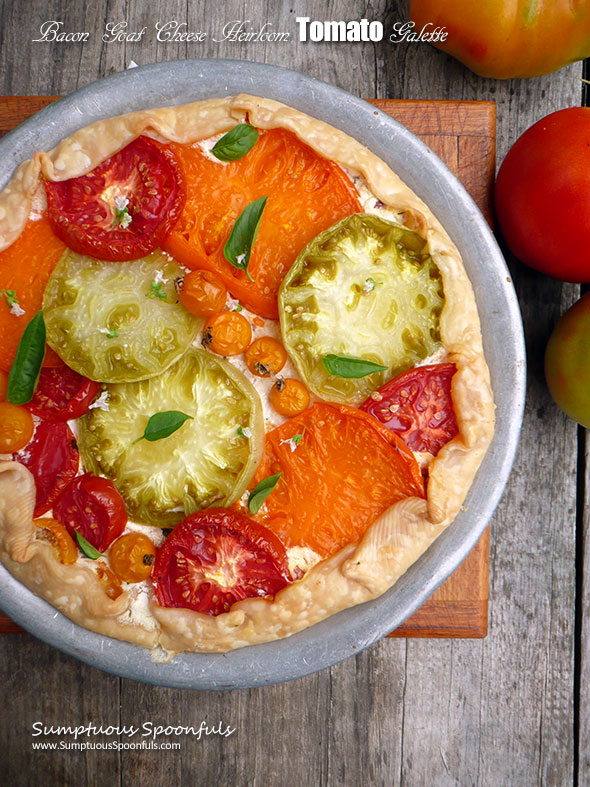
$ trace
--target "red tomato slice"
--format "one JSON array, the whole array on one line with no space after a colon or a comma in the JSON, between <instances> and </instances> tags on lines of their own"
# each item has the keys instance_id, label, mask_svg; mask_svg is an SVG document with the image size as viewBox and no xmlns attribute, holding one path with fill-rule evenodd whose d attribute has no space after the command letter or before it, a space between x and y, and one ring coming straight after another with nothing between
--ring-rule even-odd
<instances>
[{"instance_id":1,"label":"red tomato slice","mask_svg":"<svg viewBox=\"0 0 590 787\"><path fill-rule=\"evenodd\" d=\"M87 473L74 479L65 490L54 510L54 517L65 525L74 538L76 530L100 552L105 552L109 546L124 530L127 520L124 502L112 481Z\"/></svg>"},{"instance_id":2,"label":"red tomato slice","mask_svg":"<svg viewBox=\"0 0 590 787\"><path fill-rule=\"evenodd\" d=\"M76 252L107 260L132 260L144 256L159 247L181 214L186 196L183 173L171 148L142 135L86 175L60 182L45 182L48 206L48 217L57 236ZM127 217L119 212L126 201ZM131 222L125 226L129 217Z\"/></svg>"},{"instance_id":3,"label":"red tomato slice","mask_svg":"<svg viewBox=\"0 0 590 787\"><path fill-rule=\"evenodd\" d=\"M152 576L157 600L161 606L186 608L210 615L217 615L228 611L234 603L246 598L273 596L292 580L288 567L285 549L275 535L248 517L231 510L221 508L205 510L189 516L175 528L158 551Z\"/></svg>"},{"instance_id":4,"label":"red tomato slice","mask_svg":"<svg viewBox=\"0 0 590 787\"><path fill-rule=\"evenodd\" d=\"M199 147L187 145L171 145L182 164L187 180L187 200L181 218L164 244L165 250L190 269L207 269L218 274L229 291L246 306L264 317L278 319L277 294L282 280L303 247L319 233L344 217L362 210L356 191L349 178L337 164L322 157L292 133L281 128L260 132L259 140L247 155L236 161L225 164L210 159ZM232 266L224 257L224 248L236 220L248 204L263 196L268 197L250 259L248 270L254 281L250 281L244 272Z\"/></svg>"},{"instance_id":5,"label":"red tomato slice","mask_svg":"<svg viewBox=\"0 0 590 787\"><path fill-rule=\"evenodd\" d=\"M458 429L451 394L451 381L457 367L451 363L418 366L393 378L362 404L360 409L372 414L389 429L400 437L411 450L418 452L427 452L436 456L440 449L458 433Z\"/></svg>"},{"instance_id":6,"label":"red tomato slice","mask_svg":"<svg viewBox=\"0 0 590 787\"><path fill-rule=\"evenodd\" d=\"M347 544L358 541L379 515L396 502L411 496L424 497L424 484L418 465L411 452L397 436L389 431L368 414L347 406L316 402L313 406L266 434L264 454L251 485L250 491L265 478L280 473L281 477L255 518L274 533L288 547L307 546L324 558L336 553Z\"/></svg>"},{"instance_id":7,"label":"red tomato slice","mask_svg":"<svg viewBox=\"0 0 590 787\"><path fill-rule=\"evenodd\" d=\"M65 421L78 418L85 414L89 411L89 406L100 390L100 384L82 376L64 364L60 367L42 369L33 399L26 406L33 414L45 420L52 421Z\"/></svg>"},{"instance_id":8,"label":"red tomato slice","mask_svg":"<svg viewBox=\"0 0 590 787\"><path fill-rule=\"evenodd\" d=\"M24 449L13 455L13 459L25 465L34 476L36 488L36 501L34 516L38 517L51 509L59 499L68 485L76 475L79 465L79 455L74 434L65 423L51 423L42 421L37 426L32 440Z\"/></svg>"}]
</instances>

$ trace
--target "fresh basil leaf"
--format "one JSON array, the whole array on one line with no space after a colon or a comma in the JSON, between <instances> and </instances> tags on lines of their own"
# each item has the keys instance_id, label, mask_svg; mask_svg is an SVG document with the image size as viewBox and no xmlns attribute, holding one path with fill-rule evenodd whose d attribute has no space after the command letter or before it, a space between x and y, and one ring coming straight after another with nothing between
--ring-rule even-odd
<instances>
[{"instance_id":1,"label":"fresh basil leaf","mask_svg":"<svg viewBox=\"0 0 590 787\"><path fill-rule=\"evenodd\" d=\"M101 557L101 553L91 544L77 531L75 531L76 540L80 549L85 556L89 559L96 560Z\"/></svg>"},{"instance_id":2,"label":"fresh basil leaf","mask_svg":"<svg viewBox=\"0 0 590 787\"><path fill-rule=\"evenodd\" d=\"M270 476L260 482L251 492L248 499L248 505L249 511L253 514L257 514L262 505L274 489L283 473L281 472L275 475Z\"/></svg>"},{"instance_id":3,"label":"fresh basil leaf","mask_svg":"<svg viewBox=\"0 0 590 787\"><path fill-rule=\"evenodd\" d=\"M330 374L343 378L349 378L358 379L377 372L386 371L388 367L361 358L345 356L340 356L333 354L328 354L322 358L324 366Z\"/></svg>"},{"instance_id":4,"label":"fresh basil leaf","mask_svg":"<svg viewBox=\"0 0 590 787\"><path fill-rule=\"evenodd\" d=\"M27 404L33 397L37 384L43 360L45 355L46 329L42 310L39 311L28 323L20 340L14 361L9 374L6 397L9 402L15 405Z\"/></svg>"},{"instance_id":5,"label":"fresh basil leaf","mask_svg":"<svg viewBox=\"0 0 590 787\"><path fill-rule=\"evenodd\" d=\"M168 437L180 428L186 420L193 419L193 417L177 410L159 412L151 416L149 419L142 436L135 440L133 444L145 439L151 442L159 440Z\"/></svg>"},{"instance_id":6,"label":"fresh basil leaf","mask_svg":"<svg viewBox=\"0 0 590 787\"><path fill-rule=\"evenodd\" d=\"M254 127L249 124L239 124L231 130L218 140L218 141L211 150L212 154L221 161L228 162L238 160L247 154L257 142L259 137L259 133Z\"/></svg>"},{"instance_id":7,"label":"fresh basil leaf","mask_svg":"<svg viewBox=\"0 0 590 787\"><path fill-rule=\"evenodd\" d=\"M264 196L247 205L235 222L229 238L224 247L224 258L235 267L244 271L250 280L254 281L248 271L251 252L257 235L263 211L268 197Z\"/></svg>"}]
</instances>

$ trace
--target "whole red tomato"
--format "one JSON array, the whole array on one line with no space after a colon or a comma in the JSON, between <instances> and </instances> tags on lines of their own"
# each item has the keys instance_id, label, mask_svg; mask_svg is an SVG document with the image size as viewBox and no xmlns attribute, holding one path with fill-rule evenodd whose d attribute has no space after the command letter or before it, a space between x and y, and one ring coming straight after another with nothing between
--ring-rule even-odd
<instances>
[{"instance_id":1,"label":"whole red tomato","mask_svg":"<svg viewBox=\"0 0 590 787\"><path fill-rule=\"evenodd\" d=\"M545 374L550 393L560 408L574 420L586 428L590 426L590 292L573 305L560 319L556 326L547 346L545 358Z\"/></svg>"},{"instance_id":2,"label":"whole red tomato","mask_svg":"<svg viewBox=\"0 0 590 787\"><path fill-rule=\"evenodd\" d=\"M501 230L510 249L522 261L535 269L562 280L576 282L590 282L590 108L570 108L553 113L535 124L520 137L508 153L498 173L495 194L496 211Z\"/></svg>"}]
</instances>

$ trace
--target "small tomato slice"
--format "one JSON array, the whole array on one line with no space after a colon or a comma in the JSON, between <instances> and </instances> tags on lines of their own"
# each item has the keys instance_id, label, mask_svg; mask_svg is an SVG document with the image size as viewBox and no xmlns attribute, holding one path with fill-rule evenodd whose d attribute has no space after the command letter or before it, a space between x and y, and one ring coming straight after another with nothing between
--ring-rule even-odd
<instances>
[{"instance_id":1,"label":"small tomato slice","mask_svg":"<svg viewBox=\"0 0 590 787\"><path fill-rule=\"evenodd\" d=\"M54 508L54 516L64 524L74 538L76 530L100 552L104 552L109 546L124 530L127 520L127 516L124 502L113 483L107 479L87 473L74 479L64 491L58 503Z\"/></svg>"},{"instance_id":2,"label":"small tomato slice","mask_svg":"<svg viewBox=\"0 0 590 787\"><path fill-rule=\"evenodd\" d=\"M269 372L276 374L281 371L285 364L287 359L287 353L283 345L277 340L269 336L262 336L253 341L245 352L245 361L250 372L256 376L262 377L269 376Z\"/></svg>"},{"instance_id":3,"label":"small tomato slice","mask_svg":"<svg viewBox=\"0 0 590 787\"><path fill-rule=\"evenodd\" d=\"M109 561L112 569L121 580L130 583L136 583L148 579L151 574L156 552L155 544L145 535L137 532L132 532L118 538L111 546L109 552Z\"/></svg>"},{"instance_id":4,"label":"small tomato slice","mask_svg":"<svg viewBox=\"0 0 590 787\"><path fill-rule=\"evenodd\" d=\"M66 423L60 422L53 423L42 421L37 426L32 440L23 450L13 455L13 459L27 467L35 479L36 491L36 500L34 516L39 516L51 509L59 499L68 485L76 475L79 465L79 454L75 437Z\"/></svg>"},{"instance_id":5,"label":"small tomato slice","mask_svg":"<svg viewBox=\"0 0 590 787\"><path fill-rule=\"evenodd\" d=\"M319 233L343 217L362 210L354 186L339 165L322 157L292 133L283 129L260 131L259 140L246 156L226 164L212 160L197 146L172 144L172 148L180 160L187 179L187 201L179 221L162 246L179 261L191 269L209 269L218 274L231 294L250 309L264 317L278 318L277 293L282 280L302 248ZM224 248L236 220L247 205L264 196L267 200L247 269L254 281L249 280L245 272L232 266L224 257Z\"/></svg>"},{"instance_id":6,"label":"small tomato slice","mask_svg":"<svg viewBox=\"0 0 590 787\"><path fill-rule=\"evenodd\" d=\"M5 453L19 450L27 445L33 434L34 428L34 422L32 416L26 408L5 401L0 403L0 453Z\"/></svg>"},{"instance_id":7,"label":"small tomato slice","mask_svg":"<svg viewBox=\"0 0 590 787\"><path fill-rule=\"evenodd\" d=\"M43 517L38 519L33 519L33 523L38 529L36 536L37 540L44 540L50 542L57 552L60 562L65 565L70 565L76 562L78 558L78 549L74 541L62 524L55 519Z\"/></svg>"},{"instance_id":8,"label":"small tomato slice","mask_svg":"<svg viewBox=\"0 0 590 787\"><path fill-rule=\"evenodd\" d=\"M247 349L252 339L252 330L249 322L243 315L235 311L224 311L209 317L204 327L202 344L216 353L225 357L241 354Z\"/></svg>"},{"instance_id":9,"label":"small tomato slice","mask_svg":"<svg viewBox=\"0 0 590 787\"><path fill-rule=\"evenodd\" d=\"M161 245L182 212L186 196L183 173L171 148L145 136L140 136L120 151L96 167L86 175L59 182L45 182L49 216L54 232L74 251L104 260L120 261L137 259L148 254Z\"/></svg>"},{"instance_id":10,"label":"small tomato slice","mask_svg":"<svg viewBox=\"0 0 590 787\"><path fill-rule=\"evenodd\" d=\"M82 376L67 366L63 365L61 367L43 368L32 400L26 405L27 409L40 418L50 421L65 421L78 418L87 413L90 405L100 390L100 384Z\"/></svg>"},{"instance_id":11,"label":"small tomato slice","mask_svg":"<svg viewBox=\"0 0 590 787\"><path fill-rule=\"evenodd\" d=\"M196 270L187 274L182 281L178 294L179 300L188 311L196 316L207 317L224 309L227 297L227 291L221 279L213 272L206 270Z\"/></svg>"},{"instance_id":12,"label":"small tomato slice","mask_svg":"<svg viewBox=\"0 0 590 787\"><path fill-rule=\"evenodd\" d=\"M344 405L315 403L312 407L266 434L265 453L251 485L250 491L262 480L279 473L283 474L256 517L264 526L273 531L287 547L307 546L324 558L331 556L349 543L358 541L372 522L391 505L408 496L424 497L424 486L419 467L412 454L399 438L366 413Z\"/></svg>"},{"instance_id":13,"label":"small tomato slice","mask_svg":"<svg viewBox=\"0 0 590 787\"><path fill-rule=\"evenodd\" d=\"M445 363L417 367L395 377L371 396L362 404L360 409L374 416L389 429L397 434L411 450L418 452L427 452L436 456L441 448L458 433L458 429L451 394L451 380L456 371L455 364Z\"/></svg>"},{"instance_id":14,"label":"small tomato slice","mask_svg":"<svg viewBox=\"0 0 590 787\"><path fill-rule=\"evenodd\" d=\"M232 510L219 508L205 510L189 516L175 528L157 553L152 578L158 603L165 607L180 607L211 615L217 615L228 611L234 603L246 598L273 596L291 581L285 549L274 534L250 518Z\"/></svg>"},{"instance_id":15,"label":"small tomato slice","mask_svg":"<svg viewBox=\"0 0 590 787\"><path fill-rule=\"evenodd\" d=\"M305 385L298 380L293 378L288 378L273 386L269 395L269 400L271 405L276 412L283 416L288 417L294 416L302 412L309 406L310 400L310 395Z\"/></svg>"},{"instance_id":16,"label":"small tomato slice","mask_svg":"<svg viewBox=\"0 0 590 787\"><path fill-rule=\"evenodd\" d=\"M14 290L19 306L25 311L24 315L19 316L11 311L4 298L0 304L0 369L9 372L20 340L28 322L42 307L43 296L49 277L67 247L56 237L45 214L40 219L28 222L18 239L10 246L0 252L0 289ZM46 354L44 365L55 365L55 354L51 351Z\"/></svg>"}]
</instances>

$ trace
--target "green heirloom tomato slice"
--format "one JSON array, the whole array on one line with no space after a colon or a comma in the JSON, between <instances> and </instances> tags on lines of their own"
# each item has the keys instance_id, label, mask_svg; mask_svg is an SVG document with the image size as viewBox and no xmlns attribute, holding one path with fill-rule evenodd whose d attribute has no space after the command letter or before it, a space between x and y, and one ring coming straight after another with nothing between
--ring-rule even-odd
<instances>
[{"instance_id":1,"label":"green heirloom tomato slice","mask_svg":"<svg viewBox=\"0 0 590 787\"><path fill-rule=\"evenodd\" d=\"M179 359L195 339L204 320L189 313L178 301L174 285L175 279L182 275L182 270L176 261L159 250L136 261L120 262L102 261L67 250L49 278L43 301L48 343L69 366L82 375L98 382L131 382L146 379L161 373Z\"/></svg>"},{"instance_id":2,"label":"green heirloom tomato slice","mask_svg":"<svg viewBox=\"0 0 590 787\"><path fill-rule=\"evenodd\" d=\"M424 239L412 231L373 215L356 214L343 219L319 235L304 248L286 276L279 291L279 311L284 345L310 390L322 399L345 404L358 404L392 377L414 366L434 353L440 346L439 320L444 302L443 286L439 270L429 255ZM387 368L356 379L331 375L322 359L331 355L368 361Z\"/></svg>"},{"instance_id":3,"label":"green heirloom tomato slice","mask_svg":"<svg viewBox=\"0 0 590 787\"><path fill-rule=\"evenodd\" d=\"M108 385L108 410L94 409L79 422L79 448L86 468L113 481L125 501L130 518L137 522L171 528L191 513L212 506L228 506L240 497L247 487L260 461L264 440L264 426L261 402L257 393L242 373L226 361L203 350L191 348L178 362L161 375L140 382ZM143 434L149 418L156 413L173 409L192 417L170 436L155 441L137 440Z\"/></svg>"}]
</instances>

